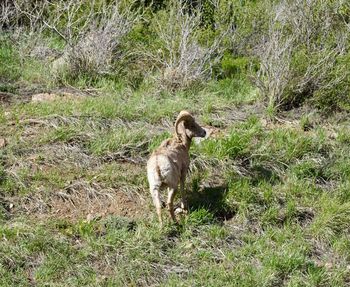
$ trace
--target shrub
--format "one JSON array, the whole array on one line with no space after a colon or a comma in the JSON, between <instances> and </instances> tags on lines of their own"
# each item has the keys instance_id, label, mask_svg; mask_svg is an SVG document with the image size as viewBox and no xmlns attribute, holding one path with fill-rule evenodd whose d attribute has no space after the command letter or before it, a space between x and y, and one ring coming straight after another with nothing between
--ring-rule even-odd
<instances>
[{"instance_id":1,"label":"shrub","mask_svg":"<svg viewBox=\"0 0 350 287\"><path fill-rule=\"evenodd\" d=\"M293 1L285 0L272 7L267 31L263 35L254 52L260 61L260 69L256 76L256 83L261 92L267 100L269 108L276 110L298 106L308 99L316 98L321 107L323 99L332 107L338 107L344 100L344 95L348 92L337 94L345 87L349 77L346 61L342 60L349 52L348 32L343 18L341 1L335 1L331 2L303 0Z\"/></svg>"},{"instance_id":2,"label":"shrub","mask_svg":"<svg viewBox=\"0 0 350 287\"><path fill-rule=\"evenodd\" d=\"M52 61L52 57L58 58L52 64L52 71L60 78L77 78L81 76L88 76L92 78L102 74L107 74L113 71L117 62L126 55L120 49L122 39L131 29L134 24L138 21L140 14L138 9L133 9L133 5L118 0L110 1L104 0L94 1L90 3L82 0L76 1L49 1L45 0L32 2L18 0L13 2L6 2L2 7L1 27L13 27L18 37L13 37L21 51L24 57L37 57ZM47 56L47 52L53 52L48 47L50 41L58 37L64 43L64 47L60 53L55 52L51 58ZM10 10L10 14L5 11ZM22 41L27 39L31 41Z\"/></svg>"},{"instance_id":3,"label":"shrub","mask_svg":"<svg viewBox=\"0 0 350 287\"><path fill-rule=\"evenodd\" d=\"M185 89L197 82L202 82L210 78L215 64L218 63L223 54L224 48L222 44L224 39L231 31L226 29L219 32L211 37L208 36L214 33L208 32L210 34L202 35L207 32L202 29L203 17L203 11L200 7L189 10L186 5L177 1L172 1L169 5L166 11L161 11L153 17L152 27L157 39L154 44L159 48L150 53L146 52L146 56L155 61L158 72L155 79L161 88L172 91L180 89Z\"/></svg>"},{"instance_id":4,"label":"shrub","mask_svg":"<svg viewBox=\"0 0 350 287\"><path fill-rule=\"evenodd\" d=\"M90 11L90 15L86 17L84 21L78 25L73 29L79 29L79 32L69 38L66 39L67 43L64 53L54 64L55 71L67 73L65 76L76 78L82 75L93 77L100 75L108 74L115 68L114 64L123 58L126 55L119 49L123 38L127 34L138 19L138 11L134 11L128 8L122 8L119 1L111 1L113 2L102 1L99 12ZM64 14L74 13L75 10L79 11L85 5L84 1L74 4L68 11L64 11ZM68 26L75 25L72 23L67 23ZM72 31L67 34L71 35Z\"/></svg>"},{"instance_id":5,"label":"shrub","mask_svg":"<svg viewBox=\"0 0 350 287\"><path fill-rule=\"evenodd\" d=\"M350 63L350 54L348 51L348 54L344 56L337 56L335 65L328 75L325 75L323 85L315 92L313 97L312 102L315 106L324 110L329 111L340 109L350 110L350 74L347 67L349 67Z\"/></svg>"}]
</instances>

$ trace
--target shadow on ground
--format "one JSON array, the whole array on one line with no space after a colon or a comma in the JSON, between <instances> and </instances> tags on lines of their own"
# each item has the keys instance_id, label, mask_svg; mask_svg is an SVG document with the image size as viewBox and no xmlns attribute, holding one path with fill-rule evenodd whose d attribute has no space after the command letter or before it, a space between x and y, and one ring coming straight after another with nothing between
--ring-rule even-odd
<instances>
[{"instance_id":1,"label":"shadow on ground","mask_svg":"<svg viewBox=\"0 0 350 287\"><path fill-rule=\"evenodd\" d=\"M200 189L189 194L188 201L191 211L193 211L204 208L214 215L217 220L222 221L228 220L232 218L236 213L238 209L234 206L229 206L226 201L227 191L228 193L228 187L225 185L219 185L217 186L212 186L200 188Z\"/></svg>"},{"instance_id":2,"label":"shadow on ground","mask_svg":"<svg viewBox=\"0 0 350 287\"><path fill-rule=\"evenodd\" d=\"M278 175L271 167L262 165L255 165L249 168L250 178L253 185L256 186L263 181L268 182L274 185L280 182L280 179Z\"/></svg>"}]
</instances>

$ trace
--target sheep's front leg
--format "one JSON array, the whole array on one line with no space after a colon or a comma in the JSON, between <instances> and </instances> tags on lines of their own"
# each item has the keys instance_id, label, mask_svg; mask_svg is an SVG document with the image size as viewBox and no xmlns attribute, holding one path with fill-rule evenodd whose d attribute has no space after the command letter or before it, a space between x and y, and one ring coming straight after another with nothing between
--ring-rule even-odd
<instances>
[{"instance_id":1,"label":"sheep's front leg","mask_svg":"<svg viewBox=\"0 0 350 287\"><path fill-rule=\"evenodd\" d=\"M177 222L174 211L174 207L173 203L175 195L177 190L173 188L169 188L168 191L167 207L171 217L174 222Z\"/></svg>"}]
</instances>

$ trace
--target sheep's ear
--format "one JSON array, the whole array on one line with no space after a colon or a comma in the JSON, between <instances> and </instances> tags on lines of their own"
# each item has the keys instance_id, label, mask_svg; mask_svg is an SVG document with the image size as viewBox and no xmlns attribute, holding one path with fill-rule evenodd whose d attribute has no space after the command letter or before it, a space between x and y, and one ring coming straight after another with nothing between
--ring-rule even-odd
<instances>
[{"instance_id":1,"label":"sheep's ear","mask_svg":"<svg viewBox=\"0 0 350 287\"><path fill-rule=\"evenodd\" d=\"M175 123L175 130L177 135L179 136L179 133L178 128L179 124L183 121L194 121L194 119L192 115L187 111L181 111L177 118L176 122Z\"/></svg>"}]
</instances>

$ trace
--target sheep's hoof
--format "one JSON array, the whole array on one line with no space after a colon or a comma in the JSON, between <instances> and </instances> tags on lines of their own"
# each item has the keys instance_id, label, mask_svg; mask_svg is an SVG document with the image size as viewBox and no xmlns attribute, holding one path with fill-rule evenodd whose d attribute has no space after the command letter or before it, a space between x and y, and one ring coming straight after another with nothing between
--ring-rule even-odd
<instances>
[{"instance_id":1,"label":"sheep's hoof","mask_svg":"<svg viewBox=\"0 0 350 287\"><path fill-rule=\"evenodd\" d=\"M182 209L187 211L188 210L188 206L186 201L181 201L180 205Z\"/></svg>"},{"instance_id":2,"label":"sheep's hoof","mask_svg":"<svg viewBox=\"0 0 350 287\"><path fill-rule=\"evenodd\" d=\"M188 210L185 209L180 207L177 207L175 210L175 214L178 215L186 215L188 214Z\"/></svg>"}]
</instances>

